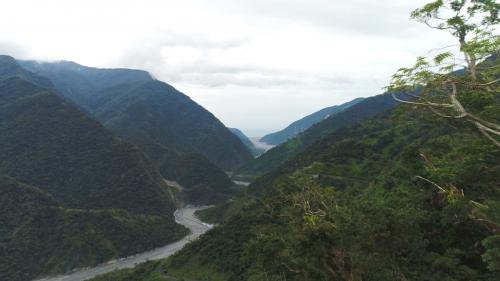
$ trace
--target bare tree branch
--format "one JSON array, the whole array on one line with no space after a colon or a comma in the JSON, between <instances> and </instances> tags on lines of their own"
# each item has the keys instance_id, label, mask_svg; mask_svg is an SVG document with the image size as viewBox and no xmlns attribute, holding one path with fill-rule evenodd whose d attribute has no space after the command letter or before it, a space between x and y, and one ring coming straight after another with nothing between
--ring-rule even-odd
<instances>
[{"instance_id":1,"label":"bare tree branch","mask_svg":"<svg viewBox=\"0 0 500 281\"><path fill-rule=\"evenodd\" d=\"M445 189L434 182L421 176L416 176L415 178L423 180L431 184L440 190L441 192L446 193L446 190Z\"/></svg>"}]
</instances>

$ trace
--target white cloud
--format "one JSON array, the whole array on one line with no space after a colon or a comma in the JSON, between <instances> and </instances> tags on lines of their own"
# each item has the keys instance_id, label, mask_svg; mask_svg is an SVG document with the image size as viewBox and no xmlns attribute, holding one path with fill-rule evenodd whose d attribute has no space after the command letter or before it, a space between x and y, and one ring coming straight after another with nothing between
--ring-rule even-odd
<instances>
[{"instance_id":1,"label":"white cloud","mask_svg":"<svg viewBox=\"0 0 500 281\"><path fill-rule=\"evenodd\" d=\"M321 108L350 100L356 97L378 94L387 83L392 72L401 66L411 64L415 57L436 46L450 45L450 37L409 20L409 11L424 4L428 0L349 0L187 0L183 1L163 0L111 0L105 1L25 0L3 1L0 22L0 52L20 57L49 60L64 59L99 67L128 67L148 70L156 77L174 85L211 111L227 125L255 134L279 129L298 118Z\"/></svg>"}]
</instances>

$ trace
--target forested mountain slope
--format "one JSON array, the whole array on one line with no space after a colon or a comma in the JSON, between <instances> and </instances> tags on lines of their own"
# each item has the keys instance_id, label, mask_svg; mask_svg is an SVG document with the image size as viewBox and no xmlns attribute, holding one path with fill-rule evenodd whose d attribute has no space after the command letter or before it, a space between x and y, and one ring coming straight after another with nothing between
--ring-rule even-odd
<instances>
[{"instance_id":1,"label":"forested mountain slope","mask_svg":"<svg viewBox=\"0 0 500 281\"><path fill-rule=\"evenodd\" d=\"M397 103L390 94L383 94L367 98L334 115L327 118L320 122L315 124L302 133L280 145L271 149L261 156L243 166L235 172L235 175L243 179L252 180L280 166L286 161L304 150L313 143L320 140L329 134L341 128L347 127L374 117L387 111L395 107Z\"/></svg>"},{"instance_id":2,"label":"forested mountain slope","mask_svg":"<svg viewBox=\"0 0 500 281\"><path fill-rule=\"evenodd\" d=\"M21 65L31 71L51 79L62 94L92 112L98 112L101 116L106 114L106 119L113 119L130 118L125 110L114 113L117 107L126 103L130 107L148 106L148 110L152 108L151 117L159 126L162 122L168 121L166 127L170 132L178 137L186 139L190 148L205 155L211 161L223 169L229 170L241 164L250 159L249 154L241 143L223 125L217 118L183 94L168 84L155 80L146 72L138 70L122 69L102 69L82 66L72 62L48 63L39 63L25 60ZM158 112L159 105L154 103L160 102L162 112ZM172 117L174 120L163 120L167 117ZM225 155L220 155L219 150L223 151ZM165 128L152 128L157 130Z\"/></svg>"},{"instance_id":3,"label":"forested mountain slope","mask_svg":"<svg viewBox=\"0 0 500 281\"><path fill-rule=\"evenodd\" d=\"M493 221L500 221L500 150L472 126L459 120L436 117L429 111L403 106L393 112L348 128L338 130L312 145L288 161L280 168L251 185L262 193L254 199L247 198L247 207L168 260L146 264L132 271L119 272L96 280L127 280L132 276L138 280L163 280L164 272L180 277L198 279L214 277L214 280L456 280L497 280L500 264L498 260L498 227ZM474 104L494 119L500 121L498 99Z\"/></svg>"},{"instance_id":4,"label":"forested mountain slope","mask_svg":"<svg viewBox=\"0 0 500 281\"><path fill-rule=\"evenodd\" d=\"M311 114L292 123L284 129L277 132L266 135L259 140L270 145L278 145L283 143L288 140L293 138L302 132L306 130L315 124L320 122L325 119L338 113L362 101L364 98L358 98L346 103L325 108Z\"/></svg>"},{"instance_id":5,"label":"forested mountain slope","mask_svg":"<svg viewBox=\"0 0 500 281\"><path fill-rule=\"evenodd\" d=\"M0 205L2 209L0 213L0 280L29 280L38 276L66 271L78 266L88 266L162 245L180 238L186 234L186 229L175 223L172 213L177 205L174 198L175 190L167 185L159 173L137 148L116 138L104 127L87 114L82 112L75 106L52 93L50 89L33 84L38 78L23 70L12 60L8 60L9 74L4 76L5 80L0 80L0 175L10 175L0 178ZM3 60L0 69L7 69Z\"/></svg>"},{"instance_id":6,"label":"forested mountain slope","mask_svg":"<svg viewBox=\"0 0 500 281\"><path fill-rule=\"evenodd\" d=\"M100 124L51 92L18 78L11 78L0 82L0 173L4 173L47 191L68 206L80 208L120 208L143 213L167 213L174 210L173 198L169 187L162 183L161 177L138 150L131 145L117 139Z\"/></svg>"},{"instance_id":7,"label":"forested mountain slope","mask_svg":"<svg viewBox=\"0 0 500 281\"><path fill-rule=\"evenodd\" d=\"M48 193L34 187L23 184L9 177L0 176L0 225L0 280L19 281L33 280L34 278L66 272L76 267L95 265L114 258L132 255L159 245L163 245L180 238L188 231L178 227L167 217L163 216L137 214L118 209L108 210L103 209L97 210L67 208Z\"/></svg>"},{"instance_id":8,"label":"forested mountain slope","mask_svg":"<svg viewBox=\"0 0 500 281\"><path fill-rule=\"evenodd\" d=\"M56 86L60 94L68 98L91 113L108 128L128 141L138 145L154 163L166 179L176 181L185 188L183 194L185 200L192 203L210 203L222 200L232 193L233 184L224 172L235 168L252 159L251 154L238 138L231 133L223 124L208 111L168 84L155 80L147 72L125 69L102 69L86 67L71 62L43 63L24 61L22 65L32 71L50 78Z\"/></svg>"}]
</instances>

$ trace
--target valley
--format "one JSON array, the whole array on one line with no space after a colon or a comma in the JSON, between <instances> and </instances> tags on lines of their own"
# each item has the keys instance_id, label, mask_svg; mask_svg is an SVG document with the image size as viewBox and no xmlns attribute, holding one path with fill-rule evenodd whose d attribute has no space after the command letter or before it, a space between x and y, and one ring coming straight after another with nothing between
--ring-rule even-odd
<instances>
[{"instance_id":1,"label":"valley","mask_svg":"<svg viewBox=\"0 0 500 281\"><path fill-rule=\"evenodd\" d=\"M0 281L500 281L500 2L492 0L434 0L419 7L419 1L344 1L336 0L280 1L150 1L146 3L130 1L22 1L2 2L0 50Z\"/></svg>"}]
</instances>

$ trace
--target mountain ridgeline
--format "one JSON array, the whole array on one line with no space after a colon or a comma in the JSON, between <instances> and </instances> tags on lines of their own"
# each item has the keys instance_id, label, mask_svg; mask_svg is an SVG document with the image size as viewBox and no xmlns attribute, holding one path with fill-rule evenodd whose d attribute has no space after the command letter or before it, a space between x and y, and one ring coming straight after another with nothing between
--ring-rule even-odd
<instances>
[{"instance_id":1,"label":"mountain ridgeline","mask_svg":"<svg viewBox=\"0 0 500 281\"><path fill-rule=\"evenodd\" d=\"M248 148L217 119L212 114L170 85L154 79L147 73L143 71L124 69L101 69L82 66L72 62L41 63L32 61L21 61L22 66L40 76L49 77L59 94L89 112L106 127L124 139L138 146L156 166L167 180L177 181L183 188L183 200L192 203L211 203L224 199L233 192L233 184L225 173L239 167L253 158Z\"/></svg>"},{"instance_id":2,"label":"mountain ridgeline","mask_svg":"<svg viewBox=\"0 0 500 281\"><path fill-rule=\"evenodd\" d=\"M159 214L173 211L174 207L172 195L160 176L137 148L116 138L101 125L89 116L51 92L19 78L10 78L0 82L0 100L2 104L0 114L0 173L9 175L49 192L57 199L62 201L68 206L78 208L119 208L141 213Z\"/></svg>"},{"instance_id":3,"label":"mountain ridgeline","mask_svg":"<svg viewBox=\"0 0 500 281\"><path fill-rule=\"evenodd\" d=\"M351 126L369 119L388 111L394 108L397 104L390 94L383 94L360 100L357 99L336 108L336 110L344 109L313 125L306 130L295 137L271 149L261 156L246 164L235 171L235 176L245 180L253 180L275 169L304 150L310 145L320 140L339 129Z\"/></svg>"},{"instance_id":4,"label":"mountain ridgeline","mask_svg":"<svg viewBox=\"0 0 500 281\"><path fill-rule=\"evenodd\" d=\"M1 55L0 60L0 147L0 225L0 280L28 280L50 274L61 273L77 267L94 265L115 258L126 256L175 241L187 233L187 229L175 223L172 213L178 206L175 189L167 185L158 171L138 148L116 137L89 115L54 93L50 81L21 68L15 60Z\"/></svg>"},{"instance_id":5,"label":"mountain ridgeline","mask_svg":"<svg viewBox=\"0 0 500 281\"><path fill-rule=\"evenodd\" d=\"M277 145L281 144L294 137L306 130L315 124L320 122L325 119L338 113L343 111L348 108L362 101L365 98L358 98L353 100L346 103L325 108L311 114L292 123L284 129L277 132L266 135L259 140L269 145Z\"/></svg>"}]
</instances>

